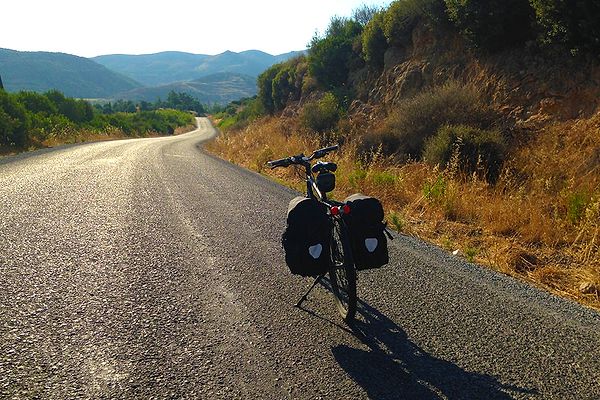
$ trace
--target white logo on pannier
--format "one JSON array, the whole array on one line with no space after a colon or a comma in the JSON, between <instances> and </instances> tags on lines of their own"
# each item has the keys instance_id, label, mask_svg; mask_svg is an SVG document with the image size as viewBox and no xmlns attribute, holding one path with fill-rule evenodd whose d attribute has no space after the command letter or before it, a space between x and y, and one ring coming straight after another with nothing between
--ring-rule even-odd
<instances>
[{"instance_id":1,"label":"white logo on pannier","mask_svg":"<svg viewBox=\"0 0 600 400\"><path fill-rule=\"evenodd\" d=\"M377 247L378 246L378 242L377 238L366 238L365 241L365 245L367 249L370 253L373 253Z\"/></svg>"},{"instance_id":2,"label":"white logo on pannier","mask_svg":"<svg viewBox=\"0 0 600 400\"><path fill-rule=\"evenodd\" d=\"M317 244L309 247L309 253L314 259L318 259L320 257L322 250L322 246L321 244Z\"/></svg>"}]
</instances>

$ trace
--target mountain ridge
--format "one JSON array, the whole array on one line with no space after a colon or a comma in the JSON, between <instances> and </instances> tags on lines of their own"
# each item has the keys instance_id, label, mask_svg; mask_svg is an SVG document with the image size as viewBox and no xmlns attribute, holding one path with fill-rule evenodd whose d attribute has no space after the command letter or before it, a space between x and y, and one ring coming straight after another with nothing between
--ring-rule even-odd
<instances>
[{"instance_id":1,"label":"mountain ridge","mask_svg":"<svg viewBox=\"0 0 600 400\"><path fill-rule=\"evenodd\" d=\"M40 92L57 89L68 96L93 98L98 97L108 97L116 93L141 86L141 84L133 79L111 70L89 59L65 53L33 51L24 52L15 50L0 48L0 72L2 76L5 90L10 91L30 90Z\"/></svg>"},{"instance_id":2,"label":"mountain ridge","mask_svg":"<svg viewBox=\"0 0 600 400\"><path fill-rule=\"evenodd\" d=\"M293 51L274 56L259 50L247 50L239 53L228 51L215 55L196 54L177 51L167 51L158 53L137 55L117 54L87 58L59 52L20 51L0 48L0 74L4 82L5 89L10 92L25 91L44 92L55 88L70 97L94 99L121 99L154 101L158 98L165 98L171 90L187 93L204 102L225 103L245 97L250 97L256 94L256 77L272 65L283 61L302 53Z\"/></svg>"},{"instance_id":3,"label":"mountain ridge","mask_svg":"<svg viewBox=\"0 0 600 400\"><path fill-rule=\"evenodd\" d=\"M147 86L157 86L176 82L193 80L216 73L225 72L233 72L256 77L271 65L281 62L303 53L302 51L295 51L274 55L258 50L248 50L240 52L234 52L229 50L215 55L197 54L184 52L170 51L156 53L135 55L111 54L94 57L91 59L108 68L131 78Z\"/></svg>"},{"instance_id":4,"label":"mountain ridge","mask_svg":"<svg viewBox=\"0 0 600 400\"><path fill-rule=\"evenodd\" d=\"M254 96L257 92L256 82L256 78L247 75L229 72L220 72L189 81L172 82L172 83L157 86L136 88L126 92L120 93L114 96L115 99L154 102L160 99L165 99L171 91L188 94L205 104L210 103L214 103L225 104L246 97Z\"/></svg>"}]
</instances>

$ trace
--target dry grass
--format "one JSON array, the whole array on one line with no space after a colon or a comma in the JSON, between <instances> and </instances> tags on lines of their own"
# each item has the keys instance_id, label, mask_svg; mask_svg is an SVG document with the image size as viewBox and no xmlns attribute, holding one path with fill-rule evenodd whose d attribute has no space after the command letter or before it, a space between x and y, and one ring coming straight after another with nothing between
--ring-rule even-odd
<instances>
[{"instance_id":1,"label":"dry grass","mask_svg":"<svg viewBox=\"0 0 600 400\"><path fill-rule=\"evenodd\" d=\"M543 131L518 150L507 163L497 183L493 186L475 176L464 176L451 166L444 171L422 163L412 162L399 165L379 154L370 155L369 159L358 157L357 140L348 139L340 152L332 155L331 160L338 163L337 184L333 197L340 199L352 193L360 192L379 197L385 206L388 219L393 227L437 244L450 251L458 250L465 258L491 267L499 271L533 283L557 294L600 310L600 113L589 119L554 125ZM319 139L300 130L293 120L267 118L251 125L242 132L223 134L207 147L222 157L301 189L304 185L291 169L265 170L264 165L267 160L310 151L324 144Z\"/></svg>"}]
</instances>

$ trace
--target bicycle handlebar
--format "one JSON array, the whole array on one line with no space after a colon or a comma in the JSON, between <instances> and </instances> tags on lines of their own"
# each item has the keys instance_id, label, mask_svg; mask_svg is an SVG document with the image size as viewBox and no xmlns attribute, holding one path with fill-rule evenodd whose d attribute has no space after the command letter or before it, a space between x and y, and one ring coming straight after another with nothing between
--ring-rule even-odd
<instances>
[{"instance_id":1,"label":"bicycle handlebar","mask_svg":"<svg viewBox=\"0 0 600 400\"><path fill-rule=\"evenodd\" d=\"M314 151L310 157L306 157L303 153L298 155L276 160L268 161L267 165L272 169L279 167L287 167L291 165L304 165L314 159L323 157L330 152L337 150L339 148L338 144L320 149Z\"/></svg>"}]
</instances>

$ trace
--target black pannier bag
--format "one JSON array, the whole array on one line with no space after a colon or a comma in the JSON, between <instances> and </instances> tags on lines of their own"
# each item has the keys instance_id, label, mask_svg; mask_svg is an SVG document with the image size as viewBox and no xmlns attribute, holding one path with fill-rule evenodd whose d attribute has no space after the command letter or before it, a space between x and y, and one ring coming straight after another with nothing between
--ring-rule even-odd
<instances>
[{"instance_id":1,"label":"black pannier bag","mask_svg":"<svg viewBox=\"0 0 600 400\"><path fill-rule=\"evenodd\" d=\"M350 207L350 213L344 216L347 225L350 233L350 238L355 266L359 270L378 268L388 263L389 259L387 244L387 239L385 234L384 213L381 203L378 199L360 194L353 194L344 200Z\"/></svg>"},{"instance_id":2,"label":"black pannier bag","mask_svg":"<svg viewBox=\"0 0 600 400\"><path fill-rule=\"evenodd\" d=\"M287 226L282 236L282 242L285 253L286 262L292 274L304 276L317 276L327 272L329 267L330 259L331 222L327 214L327 206L312 199L304 197L296 197L290 201L287 216Z\"/></svg>"}]
</instances>

